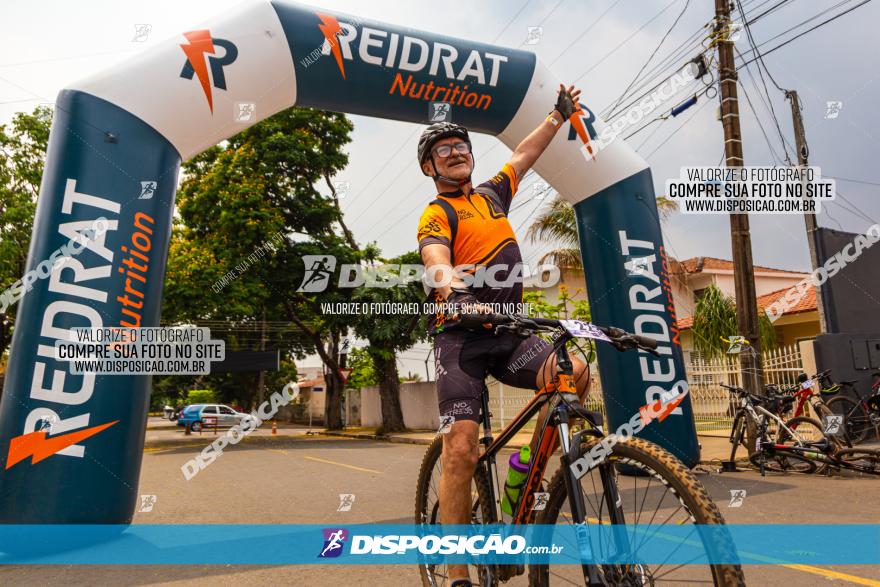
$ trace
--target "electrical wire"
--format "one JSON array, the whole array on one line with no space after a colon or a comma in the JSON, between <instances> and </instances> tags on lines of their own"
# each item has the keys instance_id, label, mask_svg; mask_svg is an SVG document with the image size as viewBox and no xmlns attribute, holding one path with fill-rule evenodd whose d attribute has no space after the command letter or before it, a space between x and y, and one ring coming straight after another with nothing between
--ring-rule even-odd
<instances>
[{"instance_id":1,"label":"electrical wire","mask_svg":"<svg viewBox=\"0 0 880 587\"><path fill-rule=\"evenodd\" d=\"M745 87L743 85L740 89L745 97L750 110L755 118L758 127L761 132L770 151L771 155L775 162L781 165L784 164L776 152L769 138L764 129L759 116L755 108ZM787 164L791 165L790 160Z\"/></svg>"},{"instance_id":2,"label":"electrical wire","mask_svg":"<svg viewBox=\"0 0 880 587\"><path fill-rule=\"evenodd\" d=\"M796 35L764 52L762 56L765 56L789 44L795 40L857 9L873 0L863 0L862 2ZM814 17L782 33L788 32L815 18ZM745 65L754 61L758 58L754 57L743 64ZM771 39L759 45L759 47L769 43ZM774 39L781 35L777 35Z\"/></svg>"},{"instance_id":3,"label":"electrical wire","mask_svg":"<svg viewBox=\"0 0 880 587\"><path fill-rule=\"evenodd\" d=\"M827 175L823 177L844 181L855 183L863 184L867 185L880 186L880 182L875 182L864 180L860 180L842 177L828 176Z\"/></svg>"},{"instance_id":4,"label":"electrical wire","mask_svg":"<svg viewBox=\"0 0 880 587\"><path fill-rule=\"evenodd\" d=\"M686 0L685 4L681 11L667 30L654 50L650 52L649 56L638 72L632 80L627 86L615 104L611 108L612 112L617 107L648 66L651 62L669 36L678 24L690 5L690 0Z\"/></svg>"},{"instance_id":5,"label":"electrical wire","mask_svg":"<svg viewBox=\"0 0 880 587\"><path fill-rule=\"evenodd\" d=\"M548 64L548 68L556 63L562 56L566 54L568 50L584 37L593 28L612 10L619 4L621 0L617 0L608 8L591 24L587 27L581 35L577 37L556 56L553 61Z\"/></svg>"},{"instance_id":6,"label":"electrical wire","mask_svg":"<svg viewBox=\"0 0 880 587\"><path fill-rule=\"evenodd\" d=\"M655 153L683 128L693 120L696 116L703 108L711 102L707 99L698 109L694 111L690 117L685 121L651 152L645 156L645 159L649 158Z\"/></svg>"},{"instance_id":7,"label":"electrical wire","mask_svg":"<svg viewBox=\"0 0 880 587\"><path fill-rule=\"evenodd\" d=\"M750 79L758 95L771 117L782 144L783 154L782 158L778 157L774 149L771 147L774 158L781 164L783 164L782 159L784 159L786 164L790 166L793 164L788 152L790 146L781 130L779 122L772 108L764 99L755 81L755 77L752 73L748 66L743 69L750 74ZM754 115L757 120L762 133L764 133L763 125L760 124L760 118L757 110L751 102L750 98L746 90L745 85L741 83L739 89L743 92ZM765 133L769 146L770 142ZM768 100L771 98L767 95ZM797 150L792 147L793 150Z\"/></svg>"},{"instance_id":8,"label":"electrical wire","mask_svg":"<svg viewBox=\"0 0 880 587\"><path fill-rule=\"evenodd\" d=\"M649 25L652 23L670 8L680 0L673 0L641 26L633 33L610 51L605 54L596 62L574 80L572 83L576 83L592 71L620 49L622 47L636 36Z\"/></svg>"},{"instance_id":9,"label":"electrical wire","mask_svg":"<svg viewBox=\"0 0 880 587\"><path fill-rule=\"evenodd\" d=\"M770 73L765 63L752 34L748 21L746 19L745 24L746 36L758 59L757 66L758 73L767 99L767 105L770 110L773 122L781 140L784 153L784 157L789 166L793 164L789 155L785 137L781 130L778 118L764 78L763 71L766 71L771 80L778 90L787 95L787 91L780 87ZM746 67L747 71L751 74L747 64ZM741 6L739 0L736 0L737 4ZM753 83L755 77L752 75ZM755 114L757 118L757 112Z\"/></svg>"}]
</instances>

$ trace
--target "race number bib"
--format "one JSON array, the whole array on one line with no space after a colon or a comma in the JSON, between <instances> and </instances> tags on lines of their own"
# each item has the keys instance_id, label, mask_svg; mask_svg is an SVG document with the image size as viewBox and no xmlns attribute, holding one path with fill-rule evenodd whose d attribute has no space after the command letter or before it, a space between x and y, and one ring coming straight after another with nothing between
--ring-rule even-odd
<instances>
[{"instance_id":1,"label":"race number bib","mask_svg":"<svg viewBox=\"0 0 880 587\"><path fill-rule=\"evenodd\" d=\"M573 336L579 338L588 338L611 342L607 335L596 326L591 323L579 320L560 320L560 324Z\"/></svg>"}]
</instances>

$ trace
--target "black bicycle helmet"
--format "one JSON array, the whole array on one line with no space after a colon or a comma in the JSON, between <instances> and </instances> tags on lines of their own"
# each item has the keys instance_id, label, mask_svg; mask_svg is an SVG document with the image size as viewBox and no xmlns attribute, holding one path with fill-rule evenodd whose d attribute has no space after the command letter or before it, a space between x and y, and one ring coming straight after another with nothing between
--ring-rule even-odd
<instances>
[{"instance_id":1,"label":"black bicycle helmet","mask_svg":"<svg viewBox=\"0 0 880 587\"><path fill-rule=\"evenodd\" d=\"M449 122L440 122L428 126L423 132L419 140L417 152L420 167L426 160L430 159L437 179L443 182L455 185L464 184L470 181L470 177L463 181L454 180L440 175L433 161L430 157L432 148L436 142L442 139L450 137L458 137L464 140L471 148L471 143L467 129L465 127Z\"/></svg>"}]
</instances>

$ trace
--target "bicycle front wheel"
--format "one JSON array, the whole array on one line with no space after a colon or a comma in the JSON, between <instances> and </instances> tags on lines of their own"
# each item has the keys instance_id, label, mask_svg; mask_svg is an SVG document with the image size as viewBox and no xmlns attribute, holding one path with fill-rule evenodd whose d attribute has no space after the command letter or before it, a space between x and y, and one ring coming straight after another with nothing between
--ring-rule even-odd
<instances>
[{"instance_id":1,"label":"bicycle front wheel","mask_svg":"<svg viewBox=\"0 0 880 587\"><path fill-rule=\"evenodd\" d=\"M586 512L586 524L611 524L615 523L660 525L675 528L685 525L693 526L689 542L699 542L703 539L695 524L723 525L725 520L703 486L683 464L659 446L639 438L632 438L615 444L607 461L615 465L626 465L635 474L621 476L615 466L603 467L616 480L617 496L606 495L601 477L601 465L587 472L579 481ZM703 584L729 587L745 585L740 565L650 564L627 564L623 565L603 565L596 567L608 585L664 585ZM560 469L550 482L548 503L537 524L574 524L566 488L564 472ZM530 565L530 585L538 586L584 584L583 568L576 565ZM652 537L632 536L629 551L633 560L638 560L640 548L649 540L664 540L679 533L678 529L665 535L661 527ZM582 443L581 455L587 453L599 440L592 438ZM611 516L608 509L608 504L619 504L624 514ZM615 545L599 545L594 551L606 552L614 551ZM731 542L722 545L714 544L713 551L720 546L727 552L735 552Z\"/></svg>"},{"instance_id":2,"label":"bicycle front wheel","mask_svg":"<svg viewBox=\"0 0 880 587\"><path fill-rule=\"evenodd\" d=\"M749 459L753 466L760 469L762 465L764 469L774 472L787 473L791 472L807 474L815 472L817 468L816 462L808 458L794 453L782 451L770 453L758 452L751 455Z\"/></svg>"},{"instance_id":3,"label":"bicycle front wheel","mask_svg":"<svg viewBox=\"0 0 880 587\"><path fill-rule=\"evenodd\" d=\"M837 453L838 458L846 468L867 474L880 475L880 451L868 449L851 448L842 450Z\"/></svg>"}]
</instances>

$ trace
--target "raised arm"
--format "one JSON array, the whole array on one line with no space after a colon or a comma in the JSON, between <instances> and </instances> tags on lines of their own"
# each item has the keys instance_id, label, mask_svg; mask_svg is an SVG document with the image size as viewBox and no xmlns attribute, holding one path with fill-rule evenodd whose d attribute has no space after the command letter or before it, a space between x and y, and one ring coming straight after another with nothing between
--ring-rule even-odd
<instances>
[{"instance_id":1,"label":"raised arm","mask_svg":"<svg viewBox=\"0 0 880 587\"><path fill-rule=\"evenodd\" d=\"M548 146L557 132L578 108L577 101L581 91L572 86L567 89L560 83L557 103L552 112L517 146L510 160L510 164L514 169L518 180L522 178Z\"/></svg>"}]
</instances>

